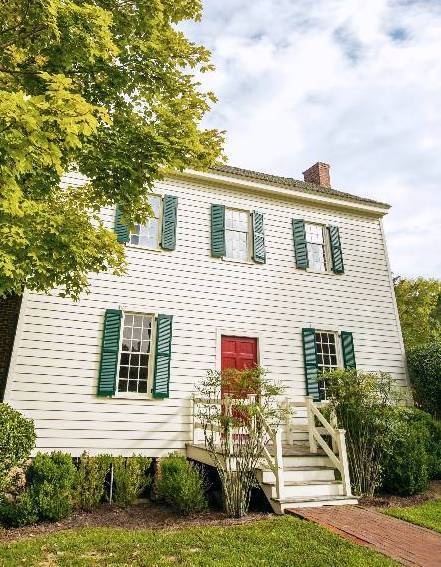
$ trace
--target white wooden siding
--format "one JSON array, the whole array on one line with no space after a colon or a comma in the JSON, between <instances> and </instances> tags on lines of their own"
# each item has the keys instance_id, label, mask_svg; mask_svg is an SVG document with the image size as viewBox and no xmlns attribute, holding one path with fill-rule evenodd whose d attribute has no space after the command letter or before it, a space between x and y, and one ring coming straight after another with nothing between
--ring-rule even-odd
<instances>
[{"instance_id":1,"label":"white wooden siding","mask_svg":"<svg viewBox=\"0 0 441 567\"><path fill-rule=\"evenodd\" d=\"M390 371L403 386L406 382L402 342L380 220L361 213L334 210L323 205L309 205L284 197L269 196L236 188L180 179L171 179L158 185L158 192L179 196L176 251L151 251L127 246L128 273L120 279L103 273L93 278L90 295L85 293L78 304L54 295L26 294L9 375L5 400L34 420L37 428L37 450L63 449L77 455L86 450L92 454L103 452L129 455L135 452L153 456L159 456L184 447L185 442L190 440L190 413L189 398L197 381L216 365L217 330L226 328L262 338L264 363L274 377L283 380L291 397L304 396L305 390L301 328L306 327L353 331L358 369ZM106 308L118 308L123 305L132 310L170 314L174 315L171 370L170 398L165 400L114 398L100 398L96 396L104 313ZM222 203L229 207L262 211L264 215L267 264L239 264L210 257L210 207L211 203ZM304 272L295 268L291 218L339 226L345 267L343 275ZM107 208L103 214L108 227L113 226L114 212Z\"/></svg>"}]
</instances>

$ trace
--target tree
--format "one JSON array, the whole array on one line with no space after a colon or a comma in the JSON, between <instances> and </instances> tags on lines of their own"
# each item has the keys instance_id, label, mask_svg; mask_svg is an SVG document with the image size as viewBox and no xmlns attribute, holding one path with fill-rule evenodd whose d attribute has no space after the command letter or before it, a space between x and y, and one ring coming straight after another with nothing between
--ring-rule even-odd
<instances>
[{"instance_id":1,"label":"tree","mask_svg":"<svg viewBox=\"0 0 441 567\"><path fill-rule=\"evenodd\" d=\"M419 278L413 279L395 278L395 292L403 336L406 350L432 341L441 340L441 280Z\"/></svg>"},{"instance_id":2,"label":"tree","mask_svg":"<svg viewBox=\"0 0 441 567\"><path fill-rule=\"evenodd\" d=\"M195 75L211 70L208 50L189 41L177 27L180 21L201 18L201 0L0 0L2 20L0 27L0 297L8 293L21 293L24 288L46 292L57 286L74 299L88 286L88 273L108 270L119 275L124 269L124 252L112 233L102 225L99 215L100 207L120 204L125 223L145 222L151 212L148 202L148 192L170 169L206 168L221 155L223 134L215 130L200 129L199 123L215 98L212 93L202 91ZM77 170L91 180L83 187L59 187L63 173Z\"/></svg>"}]
</instances>

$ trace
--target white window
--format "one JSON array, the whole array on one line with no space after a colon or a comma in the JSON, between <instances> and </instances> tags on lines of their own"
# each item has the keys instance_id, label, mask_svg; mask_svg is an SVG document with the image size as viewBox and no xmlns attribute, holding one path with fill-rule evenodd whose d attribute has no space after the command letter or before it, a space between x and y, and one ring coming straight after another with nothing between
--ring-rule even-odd
<instances>
[{"instance_id":1,"label":"white window","mask_svg":"<svg viewBox=\"0 0 441 567\"><path fill-rule=\"evenodd\" d=\"M229 259L242 262L247 262L250 258L249 246L250 234L250 216L249 212L231 209L225 209L225 224L226 258Z\"/></svg>"},{"instance_id":2,"label":"white window","mask_svg":"<svg viewBox=\"0 0 441 567\"><path fill-rule=\"evenodd\" d=\"M149 196L149 202L153 212L154 217L148 219L147 223L143 225L136 224L134 228L134 232L130 234L130 244L142 247L155 249L159 248L161 235L162 200L161 196L154 195Z\"/></svg>"},{"instance_id":3,"label":"white window","mask_svg":"<svg viewBox=\"0 0 441 567\"><path fill-rule=\"evenodd\" d=\"M125 393L129 392L146 394L151 370L151 360L153 336L154 316L134 313L124 313L123 324L123 330L120 350L118 380L118 393Z\"/></svg>"},{"instance_id":4,"label":"white window","mask_svg":"<svg viewBox=\"0 0 441 567\"><path fill-rule=\"evenodd\" d=\"M328 237L324 226L310 223L305 223L305 228L309 266L310 269L317 271L325 272L327 269L327 243Z\"/></svg>"},{"instance_id":5,"label":"white window","mask_svg":"<svg viewBox=\"0 0 441 567\"><path fill-rule=\"evenodd\" d=\"M338 334L334 332L322 331L317 331L315 335L316 344L317 362L320 375L324 372L339 368ZM319 378L319 390L321 399L326 399L326 390L324 381Z\"/></svg>"}]
</instances>

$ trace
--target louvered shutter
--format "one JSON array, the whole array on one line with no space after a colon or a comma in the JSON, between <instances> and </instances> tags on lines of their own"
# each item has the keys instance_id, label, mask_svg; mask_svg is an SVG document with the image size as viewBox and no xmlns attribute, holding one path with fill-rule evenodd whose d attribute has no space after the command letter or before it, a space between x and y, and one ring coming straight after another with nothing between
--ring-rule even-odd
<instances>
[{"instance_id":1,"label":"louvered shutter","mask_svg":"<svg viewBox=\"0 0 441 567\"><path fill-rule=\"evenodd\" d=\"M178 199L176 196L169 195L165 195L163 199L163 217L162 228L161 247L166 250L174 250L176 246L177 211Z\"/></svg>"},{"instance_id":2,"label":"louvered shutter","mask_svg":"<svg viewBox=\"0 0 441 567\"><path fill-rule=\"evenodd\" d=\"M225 206L220 204L211 204L211 255L214 257L224 257L226 252L225 237Z\"/></svg>"},{"instance_id":3,"label":"louvered shutter","mask_svg":"<svg viewBox=\"0 0 441 567\"><path fill-rule=\"evenodd\" d=\"M329 226L328 228L330 241L331 255L332 261L332 265L334 273L344 273L343 255L342 254L341 243L339 234L339 230L337 226Z\"/></svg>"},{"instance_id":4,"label":"louvered shutter","mask_svg":"<svg viewBox=\"0 0 441 567\"><path fill-rule=\"evenodd\" d=\"M356 367L355 354L353 336L352 332L346 331L341 331L341 340L343 357L344 367L348 369L355 369Z\"/></svg>"},{"instance_id":5,"label":"louvered shutter","mask_svg":"<svg viewBox=\"0 0 441 567\"><path fill-rule=\"evenodd\" d=\"M296 267L302 269L306 269L309 267L307 247L306 238L305 228L305 224L304 220L300 219L293 219L292 222L294 245L295 257L296 263Z\"/></svg>"},{"instance_id":6,"label":"louvered shutter","mask_svg":"<svg viewBox=\"0 0 441 567\"><path fill-rule=\"evenodd\" d=\"M255 211L252 213L253 233L253 260L258 263L265 263L266 259L265 243L264 228L264 221L263 214L259 212Z\"/></svg>"},{"instance_id":7,"label":"louvered shutter","mask_svg":"<svg viewBox=\"0 0 441 567\"><path fill-rule=\"evenodd\" d=\"M100 366L98 384L98 396L112 396L115 394L116 380L116 376L118 364L119 348L122 311L114 309L107 309L105 313Z\"/></svg>"},{"instance_id":8,"label":"louvered shutter","mask_svg":"<svg viewBox=\"0 0 441 567\"><path fill-rule=\"evenodd\" d=\"M155 366L152 396L156 398L169 398L169 392L170 370L171 352L172 330L172 316L159 314L157 318L156 336Z\"/></svg>"},{"instance_id":9,"label":"louvered shutter","mask_svg":"<svg viewBox=\"0 0 441 567\"><path fill-rule=\"evenodd\" d=\"M128 226L121 223L122 212L119 206L117 204L115 215L115 221L114 230L116 234L118 242L123 243L127 243L130 237L129 230Z\"/></svg>"},{"instance_id":10,"label":"louvered shutter","mask_svg":"<svg viewBox=\"0 0 441 567\"><path fill-rule=\"evenodd\" d=\"M320 397L318 383L318 370L317 357L315 333L315 329L309 328L302 328L303 349L304 355L305 375L307 394L313 397L314 401L320 401Z\"/></svg>"}]
</instances>

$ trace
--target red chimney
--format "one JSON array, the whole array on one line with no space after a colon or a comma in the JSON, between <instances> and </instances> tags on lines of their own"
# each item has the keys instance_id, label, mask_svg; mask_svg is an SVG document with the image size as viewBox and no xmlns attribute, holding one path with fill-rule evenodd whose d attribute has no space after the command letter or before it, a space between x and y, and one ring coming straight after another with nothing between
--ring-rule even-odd
<instances>
[{"instance_id":1,"label":"red chimney","mask_svg":"<svg viewBox=\"0 0 441 567\"><path fill-rule=\"evenodd\" d=\"M304 180L306 182L313 183L321 186L327 188L331 188L329 171L330 167L329 164L318 162L303 172Z\"/></svg>"}]
</instances>

